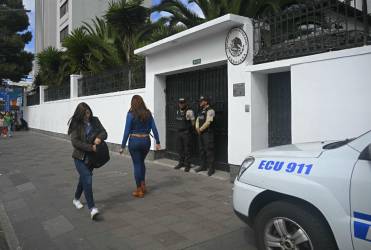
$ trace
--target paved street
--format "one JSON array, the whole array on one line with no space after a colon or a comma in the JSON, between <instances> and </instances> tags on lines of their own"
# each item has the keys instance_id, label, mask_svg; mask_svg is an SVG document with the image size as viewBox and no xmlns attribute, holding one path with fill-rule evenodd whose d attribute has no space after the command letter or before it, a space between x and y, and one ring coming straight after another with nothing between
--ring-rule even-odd
<instances>
[{"instance_id":1,"label":"paved street","mask_svg":"<svg viewBox=\"0 0 371 250\"><path fill-rule=\"evenodd\" d=\"M63 249L87 249L91 250L118 249L180 249L199 250L204 249L255 250L252 231L235 217L231 207L231 192L232 184L220 178L210 178L204 175L174 170L164 163L147 163L147 179L149 192L144 199L137 199L130 196L134 186L134 181L130 158L113 153L108 165L94 172L93 185L96 204L102 213L98 221L92 222L87 208L76 210L71 203L77 179L77 175L71 156L72 149L69 141L33 132L20 132L10 139L0 138L0 216L0 250L3 230L11 238L9 243L13 248L18 246L26 250ZM16 237L12 237L12 230Z\"/></svg>"}]
</instances>

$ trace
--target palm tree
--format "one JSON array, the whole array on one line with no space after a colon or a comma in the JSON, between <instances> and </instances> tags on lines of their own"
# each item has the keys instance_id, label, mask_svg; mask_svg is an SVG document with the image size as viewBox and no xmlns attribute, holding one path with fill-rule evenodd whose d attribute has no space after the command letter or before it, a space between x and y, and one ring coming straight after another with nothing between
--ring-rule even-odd
<instances>
[{"instance_id":1,"label":"palm tree","mask_svg":"<svg viewBox=\"0 0 371 250\"><path fill-rule=\"evenodd\" d=\"M134 49L136 48L136 43L142 39L148 30L150 24L149 15L149 10L141 5L144 0L122 0L118 1L111 1L107 12L105 16L108 24L112 26L115 31L118 35L119 39L119 51L125 56L124 60L129 64L134 53Z\"/></svg>"},{"instance_id":2,"label":"palm tree","mask_svg":"<svg viewBox=\"0 0 371 250\"><path fill-rule=\"evenodd\" d=\"M83 30L87 32L88 36L90 37L90 41L89 45L90 53L88 53L90 66L91 68L95 68L97 69L92 71L101 71L106 69L118 67L124 64L124 60L122 58L119 54L119 50L117 48L117 43L119 39L118 35L115 31L104 19L96 17L96 18L92 20L92 24L84 22ZM100 70L97 66L100 66Z\"/></svg>"},{"instance_id":3,"label":"palm tree","mask_svg":"<svg viewBox=\"0 0 371 250\"><path fill-rule=\"evenodd\" d=\"M68 79L70 72L69 65L67 62L64 52L60 51L53 47L49 47L44 50L36 55L37 65L39 66L39 70L37 76L39 81L39 85L49 85L47 86L60 85Z\"/></svg>"},{"instance_id":4,"label":"palm tree","mask_svg":"<svg viewBox=\"0 0 371 250\"><path fill-rule=\"evenodd\" d=\"M152 24L154 28L151 31L147 36L146 34L145 40L142 41L142 43L138 43L138 47L142 47L146 45L160 40L185 30L187 28L184 26L176 25L174 26L168 25L165 19L161 19L156 22L157 23Z\"/></svg>"},{"instance_id":5,"label":"palm tree","mask_svg":"<svg viewBox=\"0 0 371 250\"><path fill-rule=\"evenodd\" d=\"M119 54L123 56L122 60L126 63L129 68L129 86L135 83L137 75L143 71L144 63L144 58L134 55L134 50L151 42L156 34L159 35L163 24L162 22L156 23L150 23L150 10L142 5L143 0L122 0L120 1L112 1L105 16L107 22L114 30L118 34L117 47Z\"/></svg>"},{"instance_id":6,"label":"palm tree","mask_svg":"<svg viewBox=\"0 0 371 250\"><path fill-rule=\"evenodd\" d=\"M63 47L66 48L66 55L71 65L72 71L77 73L89 71L89 69L87 57L90 51L89 44L91 41L90 37L87 34L82 28L78 28L74 30L73 29L72 33L65 38L62 43Z\"/></svg>"},{"instance_id":7,"label":"palm tree","mask_svg":"<svg viewBox=\"0 0 371 250\"><path fill-rule=\"evenodd\" d=\"M98 73L107 69L116 68L123 64L122 60L120 60L116 46L116 36L109 26L101 19L97 18L92 21L92 25L86 23L81 27L74 30L70 35L66 37L62 44L66 49L66 55L70 62L73 71L82 73L85 72Z\"/></svg>"},{"instance_id":8,"label":"palm tree","mask_svg":"<svg viewBox=\"0 0 371 250\"><path fill-rule=\"evenodd\" d=\"M162 18L163 20L167 20L171 26L181 24L189 28L224 15L227 14L234 14L253 18L261 15L265 15L269 13L277 13L285 6L297 2L297 0L220 0L189 0L187 4L194 3L201 9L204 19L188 8L188 5L179 0L162 0L159 4L153 7L151 11L164 11L170 13L171 16Z\"/></svg>"},{"instance_id":9,"label":"palm tree","mask_svg":"<svg viewBox=\"0 0 371 250\"><path fill-rule=\"evenodd\" d=\"M152 7L152 12L159 12L163 11L171 14L171 16L163 17L158 20L160 21L168 23L170 27L173 27L181 25L187 28L190 28L198 25L204 22L205 20L192 10L185 4L179 0L163 0L157 5Z\"/></svg>"}]
</instances>

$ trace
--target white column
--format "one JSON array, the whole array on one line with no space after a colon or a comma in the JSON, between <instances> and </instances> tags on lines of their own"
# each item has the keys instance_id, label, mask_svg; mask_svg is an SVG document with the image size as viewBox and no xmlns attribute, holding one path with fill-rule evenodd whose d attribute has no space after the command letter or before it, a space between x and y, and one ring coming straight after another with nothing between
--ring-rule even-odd
<instances>
[{"instance_id":1,"label":"white column","mask_svg":"<svg viewBox=\"0 0 371 250\"><path fill-rule=\"evenodd\" d=\"M24 88L23 95L23 108L27 107L27 94L28 92L26 88Z\"/></svg>"},{"instance_id":2,"label":"white column","mask_svg":"<svg viewBox=\"0 0 371 250\"><path fill-rule=\"evenodd\" d=\"M70 75L70 97L71 99L79 97L78 96L78 79L82 78L81 77L81 75Z\"/></svg>"},{"instance_id":3,"label":"white column","mask_svg":"<svg viewBox=\"0 0 371 250\"><path fill-rule=\"evenodd\" d=\"M45 97L44 92L46 88L47 90L48 86L39 86L40 96L40 104L43 104L44 102Z\"/></svg>"}]
</instances>

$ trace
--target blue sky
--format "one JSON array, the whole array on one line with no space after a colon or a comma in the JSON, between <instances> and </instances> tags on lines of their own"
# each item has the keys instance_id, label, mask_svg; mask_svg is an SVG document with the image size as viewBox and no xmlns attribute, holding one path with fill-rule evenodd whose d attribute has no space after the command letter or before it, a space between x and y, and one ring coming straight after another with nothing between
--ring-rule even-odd
<instances>
[{"instance_id":1,"label":"blue sky","mask_svg":"<svg viewBox=\"0 0 371 250\"><path fill-rule=\"evenodd\" d=\"M26 45L25 50L30 52L34 53L35 49L35 40L34 36L35 32L35 0L23 0L23 3L26 9L32 11L28 13L30 25L28 29L28 30L32 32L33 36L32 40Z\"/></svg>"},{"instance_id":2,"label":"blue sky","mask_svg":"<svg viewBox=\"0 0 371 250\"><path fill-rule=\"evenodd\" d=\"M34 36L35 32L35 0L23 0L23 3L26 9L32 11L28 13L30 25L28 29L28 30L32 32L33 36L32 41L27 44L25 48L25 50L33 53L35 52L35 40ZM160 13L153 13L151 17L152 20L154 21L158 20L161 16L165 16L169 14L168 13L162 12ZM196 4L193 3L188 5L189 8L193 10L201 16L202 16L202 12ZM161 0L152 0L152 4L154 5L158 4ZM186 3L189 1L187 0L181 0L182 2Z\"/></svg>"},{"instance_id":3,"label":"blue sky","mask_svg":"<svg viewBox=\"0 0 371 250\"><path fill-rule=\"evenodd\" d=\"M199 16L203 16L203 14L201 10L198 6L197 4L193 3L189 4L188 4L188 8L192 10L198 14ZM151 19L154 21L158 20L161 16L165 16L169 15L169 13L163 12L159 13L154 13L151 15ZM161 0L152 0L152 5L156 5L160 3ZM189 0L182 0L180 1L186 4L189 2L187 1Z\"/></svg>"}]
</instances>

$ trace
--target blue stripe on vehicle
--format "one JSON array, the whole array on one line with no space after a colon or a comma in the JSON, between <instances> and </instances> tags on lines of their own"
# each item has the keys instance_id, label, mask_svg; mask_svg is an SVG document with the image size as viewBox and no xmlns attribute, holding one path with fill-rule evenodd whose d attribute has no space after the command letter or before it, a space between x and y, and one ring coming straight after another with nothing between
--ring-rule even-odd
<instances>
[{"instance_id":1,"label":"blue stripe on vehicle","mask_svg":"<svg viewBox=\"0 0 371 250\"><path fill-rule=\"evenodd\" d=\"M367 238L368 232L370 229L370 225L363 223L355 221L354 222L354 234L355 238L358 238L367 241L371 242L371 239Z\"/></svg>"},{"instance_id":2,"label":"blue stripe on vehicle","mask_svg":"<svg viewBox=\"0 0 371 250\"><path fill-rule=\"evenodd\" d=\"M360 219L364 220L369 221L371 222L371 215L358 212L354 212L354 218Z\"/></svg>"}]
</instances>

